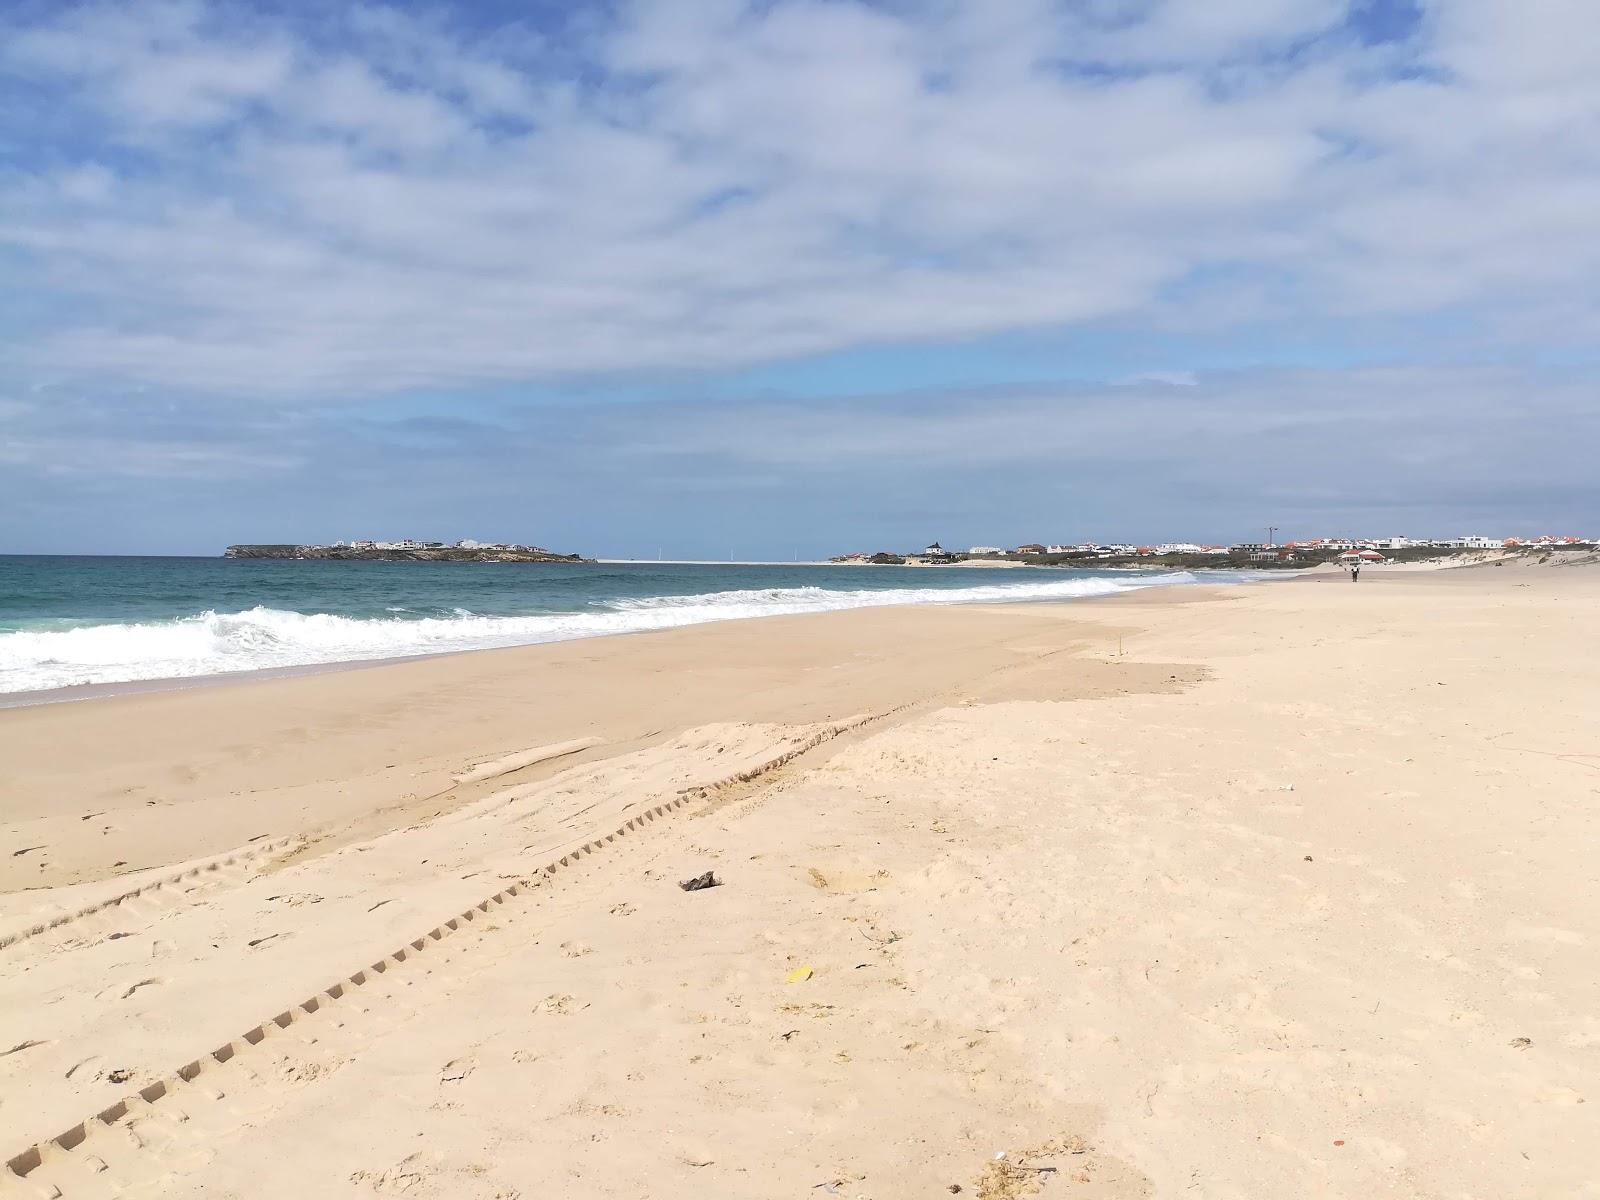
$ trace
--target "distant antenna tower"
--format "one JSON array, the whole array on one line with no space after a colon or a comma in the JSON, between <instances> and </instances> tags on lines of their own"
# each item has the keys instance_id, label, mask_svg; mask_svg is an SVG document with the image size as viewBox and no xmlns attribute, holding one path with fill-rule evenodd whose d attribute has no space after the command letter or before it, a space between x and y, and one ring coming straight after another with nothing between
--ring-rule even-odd
<instances>
[{"instance_id":1,"label":"distant antenna tower","mask_svg":"<svg viewBox=\"0 0 1600 1200\"><path fill-rule=\"evenodd\" d=\"M1268 537L1268 541L1267 545L1270 547L1276 544L1274 540L1278 527L1272 526L1267 527Z\"/></svg>"}]
</instances>

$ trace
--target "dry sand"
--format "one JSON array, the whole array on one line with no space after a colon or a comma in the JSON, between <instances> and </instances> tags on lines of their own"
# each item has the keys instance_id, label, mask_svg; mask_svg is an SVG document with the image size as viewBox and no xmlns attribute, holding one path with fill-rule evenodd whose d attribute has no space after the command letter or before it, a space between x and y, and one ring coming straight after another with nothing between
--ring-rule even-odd
<instances>
[{"instance_id":1,"label":"dry sand","mask_svg":"<svg viewBox=\"0 0 1600 1200\"><path fill-rule=\"evenodd\" d=\"M0 897L2 1196L811 1197L1134 1197L1600 1196L1600 886L1595 877L1600 574L1590 569L1383 573L1242 588L1151 592L1074 605L881 611L769 620L0 713L7 895ZM676 883L709 869L723 886L686 893Z\"/></svg>"}]
</instances>

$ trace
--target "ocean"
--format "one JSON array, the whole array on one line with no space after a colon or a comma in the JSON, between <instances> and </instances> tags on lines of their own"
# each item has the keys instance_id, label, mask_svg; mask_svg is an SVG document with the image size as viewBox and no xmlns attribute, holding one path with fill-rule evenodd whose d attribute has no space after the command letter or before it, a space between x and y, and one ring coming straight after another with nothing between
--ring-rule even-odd
<instances>
[{"instance_id":1,"label":"ocean","mask_svg":"<svg viewBox=\"0 0 1600 1200\"><path fill-rule=\"evenodd\" d=\"M642 631L722 620L886 605L1073 600L1145 587L1240 582L1249 577L1237 572L1170 573L1044 568L934 568L759 565L344 562L177 557L0 556L0 693L36 692L84 685L188 679L221 674L406 657Z\"/></svg>"}]
</instances>

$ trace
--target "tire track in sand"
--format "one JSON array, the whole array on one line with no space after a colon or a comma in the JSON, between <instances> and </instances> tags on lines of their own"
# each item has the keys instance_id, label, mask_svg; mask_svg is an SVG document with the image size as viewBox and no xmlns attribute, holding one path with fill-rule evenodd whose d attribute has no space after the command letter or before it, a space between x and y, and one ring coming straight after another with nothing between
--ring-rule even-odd
<instances>
[{"instance_id":1,"label":"tire track in sand","mask_svg":"<svg viewBox=\"0 0 1600 1200\"><path fill-rule=\"evenodd\" d=\"M773 758L705 785L695 786L632 817L610 832L589 834L568 844L542 867L435 926L386 955L293 1005L68 1129L9 1156L0 1175L0 1200L9 1197L49 1200L162 1194L165 1182L207 1161L207 1143L241 1129L253 1115L271 1107L270 1092L304 1085L342 1064L383 1031L386 1004L416 961L450 960L452 946L469 953L473 946L452 941L458 934L481 928L482 917L516 905L552 877L678 811L760 778L832 739L900 712L904 706L834 722Z\"/></svg>"},{"instance_id":2,"label":"tire track in sand","mask_svg":"<svg viewBox=\"0 0 1600 1200\"><path fill-rule=\"evenodd\" d=\"M168 911L192 901L196 892L212 890L212 885L239 883L257 873L257 868L289 852L303 840L293 835L195 861L178 870L131 889L71 910L0 936L0 951L47 933L67 938L76 924L110 912L114 908L145 923Z\"/></svg>"},{"instance_id":3,"label":"tire track in sand","mask_svg":"<svg viewBox=\"0 0 1600 1200\"><path fill-rule=\"evenodd\" d=\"M74 936L78 924L99 916L110 916L111 908L144 924L197 898L197 893L213 891L215 883L238 884L246 881L275 859L290 857L318 841L318 831L311 830L192 861L171 872L137 886L0 935L0 951L41 935L52 934L60 946ZM543 745L479 762L453 775L453 787L490 780L541 763L562 758L605 743L594 737L550 745Z\"/></svg>"}]
</instances>

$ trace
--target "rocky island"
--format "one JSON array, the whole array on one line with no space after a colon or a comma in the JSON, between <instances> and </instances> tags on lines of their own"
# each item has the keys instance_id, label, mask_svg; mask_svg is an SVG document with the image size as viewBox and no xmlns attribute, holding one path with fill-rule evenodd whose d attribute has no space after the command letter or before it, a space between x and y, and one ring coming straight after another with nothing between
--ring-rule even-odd
<instances>
[{"instance_id":1,"label":"rocky island","mask_svg":"<svg viewBox=\"0 0 1600 1200\"><path fill-rule=\"evenodd\" d=\"M409 541L395 543L379 542L337 543L333 545L243 544L228 546L223 557L231 559L271 559L371 561L513 562L592 562L577 554L558 554L539 547L496 543L459 542L454 545Z\"/></svg>"}]
</instances>

